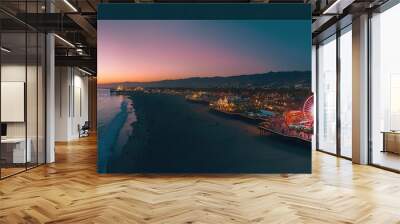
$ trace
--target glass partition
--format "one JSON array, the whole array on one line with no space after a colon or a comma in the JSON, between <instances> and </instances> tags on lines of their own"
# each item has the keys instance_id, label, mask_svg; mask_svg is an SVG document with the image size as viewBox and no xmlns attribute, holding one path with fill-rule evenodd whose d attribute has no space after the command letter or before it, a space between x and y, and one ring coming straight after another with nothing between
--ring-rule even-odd
<instances>
[{"instance_id":1,"label":"glass partition","mask_svg":"<svg viewBox=\"0 0 400 224\"><path fill-rule=\"evenodd\" d=\"M46 154L45 147L46 147L45 142L45 123L46 125L45 118L45 103L46 95L45 97L46 92L45 90L46 86L45 81L46 81L45 74L46 57L45 46L46 43L45 34L41 33L38 33L38 63L37 68L38 72L37 79L37 92L38 90L37 101L38 105L37 106L37 127L38 131L37 136L37 146L38 152L37 161L39 165L45 163L46 157L45 152Z\"/></svg>"},{"instance_id":2,"label":"glass partition","mask_svg":"<svg viewBox=\"0 0 400 224\"><path fill-rule=\"evenodd\" d=\"M27 56L26 47L26 32L2 32L1 37L1 45L2 49L1 56L1 122L2 129L1 146L1 175L4 177L26 170L26 162L30 162L31 156L31 151L26 148L27 131L26 118L26 80L27 71L26 60Z\"/></svg>"},{"instance_id":3,"label":"glass partition","mask_svg":"<svg viewBox=\"0 0 400 224\"><path fill-rule=\"evenodd\" d=\"M45 51L45 35L34 28L10 16L0 12L0 45L1 49L0 66L1 95L0 100L1 141L0 148L0 177L1 179L37 166L37 165L45 163L45 60L46 56ZM30 13L35 13L43 11L43 1L19 1L18 4L1 2L0 6L4 6L13 7L19 13L29 12Z\"/></svg>"},{"instance_id":4,"label":"glass partition","mask_svg":"<svg viewBox=\"0 0 400 224\"><path fill-rule=\"evenodd\" d=\"M28 31L27 34L27 81L26 100L27 108L26 106L27 120L27 150L30 151L30 159L27 164L28 168L36 166L38 162L38 141L37 137L38 131L38 100L37 102L38 94L38 87L37 89L38 81L38 47L37 49L38 41L38 36L36 32Z\"/></svg>"},{"instance_id":5,"label":"glass partition","mask_svg":"<svg viewBox=\"0 0 400 224\"><path fill-rule=\"evenodd\" d=\"M337 77L336 64L336 36L334 35L319 45L318 50L318 87L318 103L317 101L318 109L318 124L317 131L318 143L317 148L320 150L336 154L337 131L336 118L336 82Z\"/></svg>"}]
</instances>

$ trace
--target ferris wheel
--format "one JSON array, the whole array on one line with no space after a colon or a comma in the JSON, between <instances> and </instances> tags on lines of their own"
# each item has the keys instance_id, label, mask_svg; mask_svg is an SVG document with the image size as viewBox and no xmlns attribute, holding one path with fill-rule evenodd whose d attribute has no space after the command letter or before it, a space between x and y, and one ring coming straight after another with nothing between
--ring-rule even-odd
<instances>
[{"instance_id":1,"label":"ferris wheel","mask_svg":"<svg viewBox=\"0 0 400 224\"><path fill-rule=\"evenodd\" d=\"M305 102L303 106L303 116L308 119L312 120L313 118L313 114L314 102L313 95L312 95L308 97Z\"/></svg>"}]
</instances>

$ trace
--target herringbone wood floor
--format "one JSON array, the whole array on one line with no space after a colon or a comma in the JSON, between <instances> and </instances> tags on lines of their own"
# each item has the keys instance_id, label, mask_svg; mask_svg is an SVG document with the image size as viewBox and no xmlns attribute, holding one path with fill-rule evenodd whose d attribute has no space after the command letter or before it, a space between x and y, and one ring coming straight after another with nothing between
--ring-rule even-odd
<instances>
[{"instance_id":1,"label":"herringbone wood floor","mask_svg":"<svg viewBox=\"0 0 400 224\"><path fill-rule=\"evenodd\" d=\"M351 162L318 152L313 153L313 175L199 175L151 176L135 175L100 175L96 173L96 139L92 137L80 141L57 145L57 163L40 167L10 178L0 181L0 223L159 223L337 223L400 223L400 175L368 166L351 165Z\"/></svg>"}]
</instances>

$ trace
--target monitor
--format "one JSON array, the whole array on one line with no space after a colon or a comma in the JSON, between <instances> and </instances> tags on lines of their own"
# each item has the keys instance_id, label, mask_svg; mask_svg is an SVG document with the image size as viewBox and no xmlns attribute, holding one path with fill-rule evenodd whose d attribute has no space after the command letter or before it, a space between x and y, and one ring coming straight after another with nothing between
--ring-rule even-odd
<instances>
[{"instance_id":1,"label":"monitor","mask_svg":"<svg viewBox=\"0 0 400 224\"><path fill-rule=\"evenodd\" d=\"M1 136L7 136L7 124L5 123L1 123Z\"/></svg>"}]
</instances>

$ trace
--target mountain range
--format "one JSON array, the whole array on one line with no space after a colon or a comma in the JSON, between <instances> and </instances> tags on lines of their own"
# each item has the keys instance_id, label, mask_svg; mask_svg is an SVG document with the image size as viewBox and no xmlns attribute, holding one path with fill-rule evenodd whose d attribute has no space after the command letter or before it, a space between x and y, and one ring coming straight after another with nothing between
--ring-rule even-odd
<instances>
[{"instance_id":1,"label":"mountain range","mask_svg":"<svg viewBox=\"0 0 400 224\"><path fill-rule=\"evenodd\" d=\"M138 87L138 86L150 88L237 88L254 87L277 88L290 88L298 86L307 87L311 87L311 71L282 71L280 72L270 72L266 73L242 75L223 77L194 77L182 79L157 81L151 82L128 82L105 84L99 84L99 88L112 88L122 84L125 87Z\"/></svg>"}]
</instances>

